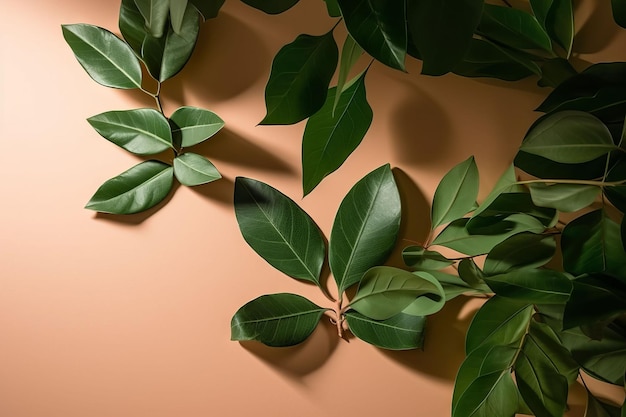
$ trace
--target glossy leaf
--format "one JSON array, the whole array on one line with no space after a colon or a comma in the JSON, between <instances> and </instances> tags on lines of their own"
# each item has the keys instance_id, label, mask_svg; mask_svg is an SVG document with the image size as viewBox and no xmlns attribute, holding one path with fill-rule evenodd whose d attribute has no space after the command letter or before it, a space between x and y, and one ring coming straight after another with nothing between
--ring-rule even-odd
<instances>
[{"instance_id":1,"label":"glossy leaf","mask_svg":"<svg viewBox=\"0 0 626 417\"><path fill-rule=\"evenodd\" d=\"M407 48L406 15L406 6L405 1L367 0L337 0L346 26L349 33L360 46L370 55L382 63L396 69L404 70L405 66L404 62Z\"/></svg>"},{"instance_id":2,"label":"glossy leaf","mask_svg":"<svg viewBox=\"0 0 626 417\"><path fill-rule=\"evenodd\" d=\"M193 153L188 152L176 157L173 162L174 172L176 177L181 184L188 186L195 186L208 183L223 178L216 168L206 157Z\"/></svg>"},{"instance_id":3,"label":"glossy leaf","mask_svg":"<svg viewBox=\"0 0 626 417\"><path fill-rule=\"evenodd\" d=\"M185 106L177 109L169 118L176 125L172 129L173 136L178 139L182 147L189 147L200 143L211 137L223 128L224 122L218 115L208 110L189 106Z\"/></svg>"},{"instance_id":4,"label":"glossy leaf","mask_svg":"<svg viewBox=\"0 0 626 417\"><path fill-rule=\"evenodd\" d=\"M493 276L487 276L484 279L487 284L497 295L522 302L538 304L563 304L568 301L572 288L572 284L566 275L558 271L547 269L518 269L507 273Z\"/></svg>"},{"instance_id":5,"label":"glossy leaf","mask_svg":"<svg viewBox=\"0 0 626 417\"><path fill-rule=\"evenodd\" d=\"M279 14L289 9L299 2L296 0L274 0L270 1L264 0L241 0L246 4L257 9L262 11L268 14Z\"/></svg>"},{"instance_id":6,"label":"glossy leaf","mask_svg":"<svg viewBox=\"0 0 626 417\"><path fill-rule=\"evenodd\" d=\"M605 124L595 117L587 113L576 111L563 111L546 118L528 133L520 149L522 151L547 158L556 162L573 164L591 161L616 149L609 131Z\"/></svg>"},{"instance_id":7,"label":"glossy leaf","mask_svg":"<svg viewBox=\"0 0 626 417\"><path fill-rule=\"evenodd\" d=\"M188 5L188 0L170 0L170 18L173 30L176 34L180 34L182 29L183 22L183 18Z\"/></svg>"},{"instance_id":8,"label":"glossy leaf","mask_svg":"<svg viewBox=\"0 0 626 417\"><path fill-rule=\"evenodd\" d=\"M405 264L410 267L422 270L437 270L442 269L453 264L454 261L447 259L443 255L436 251L427 250L420 246L410 246L402 250L402 256Z\"/></svg>"},{"instance_id":9,"label":"glossy leaf","mask_svg":"<svg viewBox=\"0 0 626 417\"><path fill-rule=\"evenodd\" d=\"M529 185L530 193L534 204L544 207L550 207L563 212L572 212L580 210L592 204L601 193L601 188L593 185L546 183L533 183Z\"/></svg>"},{"instance_id":10,"label":"glossy leaf","mask_svg":"<svg viewBox=\"0 0 626 417\"><path fill-rule=\"evenodd\" d=\"M585 417L620 417L622 411L618 407L602 402L595 397L588 389L587 391L587 402L585 410Z\"/></svg>"},{"instance_id":11,"label":"glossy leaf","mask_svg":"<svg viewBox=\"0 0 626 417\"><path fill-rule=\"evenodd\" d=\"M338 56L338 50L331 31L321 36L299 35L293 42L283 47L276 55L273 61L270 77L267 83L265 91L265 100L267 112L261 123L266 125L279 124L293 124L301 121L317 112L323 105L326 99L328 86L337 66Z\"/></svg>"},{"instance_id":12,"label":"glossy leaf","mask_svg":"<svg viewBox=\"0 0 626 417\"><path fill-rule=\"evenodd\" d=\"M380 348L392 350L400 350L417 349L423 347L424 333L426 318L422 316L416 316L400 313L385 320L374 320L363 315L355 311L347 311L346 317L350 330L355 336L364 341Z\"/></svg>"},{"instance_id":13,"label":"glossy leaf","mask_svg":"<svg viewBox=\"0 0 626 417\"><path fill-rule=\"evenodd\" d=\"M584 275L572 281L573 287L572 293L570 299L566 305L563 314L563 328L567 329L579 326L592 325L595 323L609 321L626 312L626 284L618 278L605 274L594 274L590 275Z\"/></svg>"},{"instance_id":14,"label":"glossy leaf","mask_svg":"<svg viewBox=\"0 0 626 417\"><path fill-rule=\"evenodd\" d=\"M575 31L574 23L573 0L551 0L552 4L546 17L545 25L550 36L553 40L563 48L568 59L571 53Z\"/></svg>"},{"instance_id":15,"label":"glossy leaf","mask_svg":"<svg viewBox=\"0 0 626 417\"><path fill-rule=\"evenodd\" d=\"M253 179L238 177L235 182L234 200L235 212L239 227L246 242L262 257L271 265L282 272L294 278L312 282L319 286L319 280L322 264L325 257L325 246L322 234L312 219L295 203L289 198L277 190L268 185Z\"/></svg>"},{"instance_id":16,"label":"glossy leaf","mask_svg":"<svg viewBox=\"0 0 626 417\"><path fill-rule=\"evenodd\" d=\"M419 51L423 62L422 73L430 75L442 75L455 69L462 61L470 48L473 35L480 21L483 8L483 0L409 0L408 5L408 18L407 22L413 42Z\"/></svg>"},{"instance_id":17,"label":"glossy leaf","mask_svg":"<svg viewBox=\"0 0 626 417\"><path fill-rule=\"evenodd\" d=\"M131 214L147 210L164 200L171 190L173 179L173 168L161 162L152 160L140 163L119 175L106 181L91 198L85 208L101 212L115 214Z\"/></svg>"},{"instance_id":18,"label":"glossy leaf","mask_svg":"<svg viewBox=\"0 0 626 417\"><path fill-rule=\"evenodd\" d=\"M204 19L208 19L217 17L218 13L225 1L226 0L189 0L198 11L202 15Z\"/></svg>"},{"instance_id":19,"label":"glossy leaf","mask_svg":"<svg viewBox=\"0 0 626 417\"><path fill-rule=\"evenodd\" d=\"M387 258L395 244L401 220L401 205L399 193L389 165L387 164L376 169L368 174L353 186L340 205L332 227L329 248L329 264L339 289L340 294L351 286L359 282L364 273L372 267L382 264Z\"/></svg>"},{"instance_id":20,"label":"glossy leaf","mask_svg":"<svg viewBox=\"0 0 626 417\"><path fill-rule=\"evenodd\" d=\"M478 26L478 32L482 35L490 39L494 39L501 43L517 49L542 49L548 51L552 50L550 38L534 16L520 9L486 3L484 6L482 17Z\"/></svg>"},{"instance_id":21,"label":"glossy leaf","mask_svg":"<svg viewBox=\"0 0 626 417\"><path fill-rule=\"evenodd\" d=\"M339 168L360 143L371 125L373 114L366 98L365 81L365 72L359 76L357 80L342 93L336 108L333 110L337 88L331 89L322 108L314 115L309 118L305 128L302 143L303 195L309 194L325 177Z\"/></svg>"},{"instance_id":22,"label":"glossy leaf","mask_svg":"<svg viewBox=\"0 0 626 417\"><path fill-rule=\"evenodd\" d=\"M620 226L605 215L604 210L597 210L572 220L563 230L561 242L563 257L563 265L566 271L574 275L597 272L606 272L622 277L626 276L626 253L621 243Z\"/></svg>"},{"instance_id":23,"label":"glossy leaf","mask_svg":"<svg viewBox=\"0 0 626 417\"><path fill-rule=\"evenodd\" d=\"M403 313L415 316L425 316L433 314L442 309L449 296L439 281L441 274L437 274L437 271L414 271L413 274L419 278L431 284L436 288L436 292L434 293L419 297L402 310Z\"/></svg>"},{"instance_id":24,"label":"glossy leaf","mask_svg":"<svg viewBox=\"0 0 626 417\"><path fill-rule=\"evenodd\" d=\"M164 35L167 20L169 13L170 0L134 0L139 10L145 21L145 25L149 30L152 36L158 38Z\"/></svg>"},{"instance_id":25,"label":"glossy leaf","mask_svg":"<svg viewBox=\"0 0 626 417\"><path fill-rule=\"evenodd\" d=\"M613 17L616 23L623 28L626 28L626 3L622 0L611 0L612 11Z\"/></svg>"},{"instance_id":26,"label":"glossy leaf","mask_svg":"<svg viewBox=\"0 0 626 417\"><path fill-rule=\"evenodd\" d=\"M516 412L518 404L517 397L517 389L509 371L504 371L494 372L481 376L474 380L462 395L461 395L452 415L454 417L492 417L496 415L504 417L513 417Z\"/></svg>"},{"instance_id":27,"label":"glossy leaf","mask_svg":"<svg viewBox=\"0 0 626 417\"><path fill-rule=\"evenodd\" d=\"M140 63L129 46L108 30L96 26L85 24L62 25L63 36L79 62L93 80L104 86L122 89L132 89L141 87L142 77Z\"/></svg>"},{"instance_id":28,"label":"glossy leaf","mask_svg":"<svg viewBox=\"0 0 626 417\"><path fill-rule=\"evenodd\" d=\"M426 278L429 274L422 272L414 273L391 267L381 266L372 268L366 272L361 280L356 295L349 305L352 309L374 320L386 320L401 312L415 301L419 297L427 297L443 305L443 291L434 277ZM417 314L409 313L413 315L426 315L434 312L427 309L433 307L431 302L425 309L424 313Z\"/></svg>"},{"instance_id":29,"label":"glossy leaf","mask_svg":"<svg viewBox=\"0 0 626 417\"><path fill-rule=\"evenodd\" d=\"M342 48L339 64L339 70L337 84L334 97L332 116L334 116L341 96L344 91L348 86L346 85L350 71L364 52L362 48L355 41L349 33L347 35ZM365 74L362 75L364 78Z\"/></svg>"},{"instance_id":30,"label":"glossy leaf","mask_svg":"<svg viewBox=\"0 0 626 417\"><path fill-rule=\"evenodd\" d=\"M552 258L556 249L556 243L553 235L542 235L530 233L521 233L510 237L494 247L489 253L484 261L483 270L485 274L490 275L502 274L523 268L533 268L542 266Z\"/></svg>"},{"instance_id":31,"label":"glossy leaf","mask_svg":"<svg viewBox=\"0 0 626 417\"><path fill-rule=\"evenodd\" d=\"M479 182L478 170L473 156L452 168L443 178L437 187L433 199L431 214L431 229L454 220L463 216L476 207L476 199L478 194Z\"/></svg>"},{"instance_id":32,"label":"glossy leaf","mask_svg":"<svg viewBox=\"0 0 626 417\"><path fill-rule=\"evenodd\" d=\"M282 347L296 345L306 340L314 330L326 309L318 306L304 297L295 294L281 293L261 296L247 303L236 312L231 321L231 340L243 341L248 340L255 340L272 347Z\"/></svg>"},{"instance_id":33,"label":"glossy leaf","mask_svg":"<svg viewBox=\"0 0 626 417\"><path fill-rule=\"evenodd\" d=\"M170 128L166 118L156 109L140 109L106 112L89 118L88 122L101 136L132 153L139 155L150 155L159 153L168 149L172 148L172 138Z\"/></svg>"}]
</instances>

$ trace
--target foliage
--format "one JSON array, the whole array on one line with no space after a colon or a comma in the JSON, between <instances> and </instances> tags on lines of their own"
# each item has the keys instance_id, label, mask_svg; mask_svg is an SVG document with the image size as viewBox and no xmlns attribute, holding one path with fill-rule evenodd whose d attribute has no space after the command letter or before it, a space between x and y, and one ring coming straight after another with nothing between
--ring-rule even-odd
<instances>
[{"instance_id":1,"label":"foliage","mask_svg":"<svg viewBox=\"0 0 626 417\"><path fill-rule=\"evenodd\" d=\"M63 36L81 65L93 80L104 86L120 89L137 89L154 98L157 109L146 108L105 112L88 118L88 122L101 136L131 153L142 156L151 156L167 152L174 154L166 162L153 159L144 161L104 183L87 203L86 208L106 213L129 214L144 211L162 202L172 190L174 177L185 186L197 186L222 178L217 169L206 157L185 149L213 137L225 124L216 114L208 110L186 106L180 107L167 118L163 111L160 94L162 83L177 74L189 59L197 41L201 17L214 17L222 3L208 4L200 1L174 0L167 1L133 0L121 0L119 27L124 39L101 27L85 24L71 24L62 26ZM156 93L146 89L142 65L156 84Z\"/></svg>"}]
</instances>

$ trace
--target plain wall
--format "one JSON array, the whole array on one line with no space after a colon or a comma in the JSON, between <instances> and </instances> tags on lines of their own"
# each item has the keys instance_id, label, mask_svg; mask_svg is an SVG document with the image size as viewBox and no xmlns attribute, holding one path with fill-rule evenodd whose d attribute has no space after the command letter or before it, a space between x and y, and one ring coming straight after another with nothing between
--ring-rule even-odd
<instances>
[{"instance_id":1,"label":"plain wall","mask_svg":"<svg viewBox=\"0 0 626 417\"><path fill-rule=\"evenodd\" d=\"M284 15L268 16L235 0L229 0L218 18L203 24L199 46L182 74L164 84L163 99L167 115L182 104L210 108L224 119L227 127L199 149L212 160L225 177L219 182L195 188L178 187L167 203L142 215L114 216L98 214L82 208L101 183L134 165L139 159L101 138L84 119L104 111L154 106L143 94L105 88L90 80L61 36L61 23L91 23L117 32L118 1L4 1L1 36L0 137L2 141L0 247L0 417L63 417L338 416L447 416L449 411L455 373L462 360L464 335L476 305L460 297L430 319L424 351L394 352L382 351L356 339L339 340L332 325L325 321L302 346L274 350L258 344L230 342L230 318L241 305L263 293L290 292L301 294L324 306L329 303L315 287L292 280L269 266L246 245L237 227L232 206L233 181L238 175L263 180L299 202L328 237L337 206L350 187L365 174L388 161L395 169L404 203L402 238L391 260L397 264L402 247L427 237L429 204L439 179L454 165L474 154L481 173L481 196L485 195L499 174L509 165L526 130L539 115L533 111L550 90L537 87L532 79L514 83L447 76L434 78L419 75L419 64L411 60L407 75L374 63L365 83L375 119L362 144L337 172L323 181L308 197L302 199L300 156L303 123L286 127L256 126L264 115L264 88L274 53L300 33L322 34L331 28L322 0L305 0ZM609 2L589 1L579 11L578 63L624 60L626 37L611 20ZM576 385L571 402L571 416L583 416L583 389ZM598 384L598 395L615 397L617 391Z\"/></svg>"}]
</instances>

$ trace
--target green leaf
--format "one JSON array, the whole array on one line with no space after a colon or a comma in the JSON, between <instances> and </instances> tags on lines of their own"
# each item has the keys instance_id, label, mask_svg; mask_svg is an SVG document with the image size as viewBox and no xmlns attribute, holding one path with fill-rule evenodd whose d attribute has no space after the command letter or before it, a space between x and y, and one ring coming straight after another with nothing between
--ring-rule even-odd
<instances>
[{"instance_id":1,"label":"green leaf","mask_svg":"<svg viewBox=\"0 0 626 417\"><path fill-rule=\"evenodd\" d=\"M588 113L577 111L562 111L554 114L542 120L542 122L534 126L527 135L519 150L544 157L557 162L574 164L591 161L597 158L617 149L609 130L599 119Z\"/></svg>"},{"instance_id":2,"label":"green leaf","mask_svg":"<svg viewBox=\"0 0 626 417\"><path fill-rule=\"evenodd\" d=\"M532 12L535 17L542 27L547 31L545 24L550 8L553 4L553 0L531 0L529 1L531 8Z\"/></svg>"},{"instance_id":3,"label":"green leaf","mask_svg":"<svg viewBox=\"0 0 626 417\"><path fill-rule=\"evenodd\" d=\"M572 288L572 284L565 274L554 270L546 269L518 269L507 273L499 275L485 277L484 279L487 284L497 295L522 302L538 304L563 304L568 301Z\"/></svg>"},{"instance_id":4,"label":"green leaf","mask_svg":"<svg viewBox=\"0 0 626 417\"><path fill-rule=\"evenodd\" d=\"M529 333L525 339L524 350L528 351L531 344L537 349L535 356L542 356L541 360L548 360L551 368L561 375L565 377L568 385L573 383L577 380L579 373L579 365L574 359L569 351L562 343L555 331L548 325L532 319L530 324Z\"/></svg>"},{"instance_id":5,"label":"green leaf","mask_svg":"<svg viewBox=\"0 0 626 417\"><path fill-rule=\"evenodd\" d=\"M622 217L621 228L620 230L621 232L622 246L625 251L626 251L626 215L623 219Z\"/></svg>"},{"instance_id":6,"label":"green leaf","mask_svg":"<svg viewBox=\"0 0 626 417\"><path fill-rule=\"evenodd\" d=\"M350 71L363 53L363 49L359 46L351 35L348 33L344 42L341 53L341 57L339 63L339 71L337 84L332 109L332 116L334 116L341 96L347 86L346 85ZM365 74L361 75L364 77Z\"/></svg>"},{"instance_id":7,"label":"green leaf","mask_svg":"<svg viewBox=\"0 0 626 417\"><path fill-rule=\"evenodd\" d=\"M502 194L511 193L522 193L526 191L521 185L517 184L517 178L514 165L510 165L500 177L488 195L485 199L474 212L471 217L475 217L481 215L481 213L490 208L490 207Z\"/></svg>"},{"instance_id":8,"label":"green leaf","mask_svg":"<svg viewBox=\"0 0 626 417\"><path fill-rule=\"evenodd\" d=\"M518 404L517 393L517 389L509 371L498 371L481 376L474 380L461 396L452 414L453 417L491 417L495 416L512 417L516 414Z\"/></svg>"},{"instance_id":9,"label":"green leaf","mask_svg":"<svg viewBox=\"0 0 626 417\"><path fill-rule=\"evenodd\" d=\"M593 185L546 183L533 183L528 185L534 205L545 207L550 207L563 212L574 212L582 209L592 204L601 193L601 188Z\"/></svg>"},{"instance_id":10,"label":"green leaf","mask_svg":"<svg viewBox=\"0 0 626 417\"><path fill-rule=\"evenodd\" d=\"M458 270L459 278L461 279L471 287L474 288L484 284L484 273L478 266L472 258L464 258L459 262L458 266Z\"/></svg>"},{"instance_id":11,"label":"green leaf","mask_svg":"<svg viewBox=\"0 0 626 417\"><path fill-rule=\"evenodd\" d=\"M270 1L264 0L241 0L246 4L257 9L262 11L268 14L279 14L284 12L292 7L299 2L296 0L274 0Z\"/></svg>"},{"instance_id":12,"label":"green leaf","mask_svg":"<svg viewBox=\"0 0 626 417\"><path fill-rule=\"evenodd\" d=\"M337 0L324 0L326 4L328 13L330 17L340 17L341 15L341 11L337 2Z\"/></svg>"},{"instance_id":13,"label":"green leaf","mask_svg":"<svg viewBox=\"0 0 626 417\"><path fill-rule=\"evenodd\" d=\"M585 411L585 417L620 417L621 413L620 408L600 401L587 389L587 403Z\"/></svg>"},{"instance_id":14,"label":"green leaf","mask_svg":"<svg viewBox=\"0 0 626 417\"><path fill-rule=\"evenodd\" d=\"M580 164L566 164L558 163L540 156L531 154L519 150L514 161L515 166L534 177L548 179L580 179L587 180L596 179L603 176L606 166L606 156L602 156L597 158L592 161Z\"/></svg>"},{"instance_id":15,"label":"green leaf","mask_svg":"<svg viewBox=\"0 0 626 417\"><path fill-rule=\"evenodd\" d=\"M563 230L561 241L563 257L563 266L566 271L574 275L597 272L607 272L622 277L626 277L626 253L621 241L620 226L612 220L600 209L586 214L571 221Z\"/></svg>"},{"instance_id":16,"label":"green leaf","mask_svg":"<svg viewBox=\"0 0 626 417\"><path fill-rule=\"evenodd\" d=\"M268 185L253 179L238 177L235 182L234 200L235 212L239 227L246 242L262 257L271 265L282 272L294 278L311 282L320 286L319 280L321 269L325 256L325 246L322 234L312 219L292 200L277 190Z\"/></svg>"},{"instance_id":17,"label":"green leaf","mask_svg":"<svg viewBox=\"0 0 626 417\"><path fill-rule=\"evenodd\" d=\"M457 276L439 271L430 270L426 272L435 277L442 287L445 295L445 300L446 302L462 294L469 293L479 294L492 293L491 289L482 281L471 285L466 282ZM471 258L467 258L466 259L471 260Z\"/></svg>"},{"instance_id":18,"label":"green leaf","mask_svg":"<svg viewBox=\"0 0 626 417\"><path fill-rule=\"evenodd\" d=\"M176 177L181 184L188 186L194 186L208 183L222 178L220 173L210 161L206 157L193 153L185 153L175 158L173 162L174 172Z\"/></svg>"},{"instance_id":19,"label":"green leaf","mask_svg":"<svg viewBox=\"0 0 626 417\"><path fill-rule=\"evenodd\" d=\"M541 235L530 233L521 233L510 237L494 247L487 256L484 262L483 270L485 274L490 275L502 274L523 268L533 268L542 266L550 260L554 255L556 248L556 243L553 235Z\"/></svg>"},{"instance_id":20,"label":"green leaf","mask_svg":"<svg viewBox=\"0 0 626 417\"><path fill-rule=\"evenodd\" d=\"M102 85L113 88L128 89L141 88L142 75L140 63L129 46L108 30L96 26L84 24L62 25L63 37L71 48L79 62L93 80Z\"/></svg>"},{"instance_id":21,"label":"green leaf","mask_svg":"<svg viewBox=\"0 0 626 417\"><path fill-rule=\"evenodd\" d=\"M590 275L584 275L572 281L573 287L572 293L570 299L566 305L563 314L563 328L567 329L579 326L593 325L595 323L609 321L626 312L626 284L619 279L605 274L594 274Z\"/></svg>"},{"instance_id":22,"label":"green leaf","mask_svg":"<svg viewBox=\"0 0 626 417\"><path fill-rule=\"evenodd\" d=\"M501 222L504 217L514 214L521 214L531 216L537 219L546 227L551 227L555 225L558 219L556 210L550 208L535 206L529 193L518 193L501 193L491 201L487 200L480 205L478 209L474 212L467 225L468 230L472 233L485 234L490 234L498 232L503 229Z\"/></svg>"},{"instance_id":23,"label":"green leaf","mask_svg":"<svg viewBox=\"0 0 626 417\"><path fill-rule=\"evenodd\" d=\"M280 293L261 296L247 303L236 312L231 321L231 340L243 341L248 340L255 340L269 346L278 347L292 346L300 343L309 337L319 322L323 314L327 309L318 306L302 296L286 293Z\"/></svg>"},{"instance_id":24,"label":"green leaf","mask_svg":"<svg viewBox=\"0 0 626 417\"><path fill-rule=\"evenodd\" d=\"M276 55L273 61L270 77L265 89L266 115L260 124L270 125L275 124L293 124L301 121L317 112L323 105L325 101L329 84L337 66L338 56L338 50L331 31L321 36L300 35L291 43L283 47Z\"/></svg>"},{"instance_id":25,"label":"green leaf","mask_svg":"<svg viewBox=\"0 0 626 417\"><path fill-rule=\"evenodd\" d=\"M305 128L302 143L303 195L309 194L325 177L339 168L360 143L371 125L373 114L366 98L365 82L365 72L353 84L342 93L336 109L333 110L337 88L331 89L322 108L314 115L309 118Z\"/></svg>"},{"instance_id":26,"label":"green leaf","mask_svg":"<svg viewBox=\"0 0 626 417\"><path fill-rule=\"evenodd\" d=\"M171 116L170 119L176 126L171 130L175 138L179 138L182 147L189 147L200 143L211 137L223 128L224 122L218 115L208 110L187 106L178 108Z\"/></svg>"},{"instance_id":27,"label":"green leaf","mask_svg":"<svg viewBox=\"0 0 626 417\"><path fill-rule=\"evenodd\" d=\"M168 149L172 148L172 138L170 128L166 118L156 109L140 109L106 112L87 119L90 124L101 136L132 153L139 155L150 155L159 153Z\"/></svg>"},{"instance_id":28,"label":"green leaf","mask_svg":"<svg viewBox=\"0 0 626 417\"><path fill-rule=\"evenodd\" d=\"M626 28L626 3L622 0L611 0L612 11L613 17L616 23L623 28Z\"/></svg>"},{"instance_id":29,"label":"green leaf","mask_svg":"<svg viewBox=\"0 0 626 417\"><path fill-rule=\"evenodd\" d=\"M435 275L438 271L414 271L413 274L425 281L433 285L436 289L436 293L428 294L419 297L401 311L404 313L416 316L425 316L433 314L442 309L445 304L448 295L440 282L438 278L442 274Z\"/></svg>"},{"instance_id":30,"label":"green leaf","mask_svg":"<svg viewBox=\"0 0 626 417\"><path fill-rule=\"evenodd\" d=\"M163 36L169 12L170 0L134 0L139 10L145 21L145 26L149 29L151 36L158 38Z\"/></svg>"},{"instance_id":31,"label":"green leaf","mask_svg":"<svg viewBox=\"0 0 626 417\"><path fill-rule=\"evenodd\" d=\"M401 220L401 203L399 193L390 166L386 164L369 173L354 185L343 200L339 208L332 227L329 248L329 265L339 289L340 294L351 286L359 282L364 273L372 267L382 264L387 258L395 244Z\"/></svg>"},{"instance_id":32,"label":"green leaf","mask_svg":"<svg viewBox=\"0 0 626 417\"><path fill-rule=\"evenodd\" d=\"M502 297L496 295L487 301L478 311L472 320L469 328L467 332L465 349L467 355L482 345L498 345L502 346L513 345L519 346L522 339L525 335L533 312L533 306L527 303Z\"/></svg>"},{"instance_id":33,"label":"green leaf","mask_svg":"<svg viewBox=\"0 0 626 417\"><path fill-rule=\"evenodd\" d=\"M443 178L439 184L435 192L432 205L431 218L431 229L454 220L463 216L476 207L476 199L478 194L479 182L479 176L477 167L473 156L452 168Z\"/></svg>"},{"instance_id":34,"label":"green leaf","mask_svg":"<svg viewBox=\"0 0 626 417\"><path fill-rule=\"evenodd\" d=\"M188 5L188 0L170 0L170 17L173 30L176 34L180 34L182 30L183 18ZM194 11L193 7L191 10Z\"/></svg>"},{"instance_id":35,"label":"green leaf","mask_svg":"<svg viewBox=\"0 0 626 417\"><path fill-rule=\"evenodd\" d=\"M391 267L381 266L372 268L364 274L354 298L350 303L351 308L364 315L375 320L385 320L400 313L420 297L430 298L435 303L428 303L428 306L423 305L425 311L418 314L413 310L407 314L424 316L433 313L443 305L443 290L434 277L424 272L414 273ZM436 309L431 307L437 303Z\"/></svg>"},{"instance_id":36,"label":"green leaf","mask_svg":"<svg viewBox=\"0 0 626 417\"><path fill-rule=\"evenodd\" d=\"M422 73L430 75L442 75L453 70L464 58L470 48L472 37L480 21L483 8L483 0L413 0L408 2L408 18L407 22L413 42L419 51L423 61Z\"/></svg>"},{"instance_id":37,"label":"green leaf","mask_svg":"<svg viewBox=\"0 0 626 417\"><path fill-rule=\"evenodd\" d=\"M349 33L360 46L374 58L387 66L404 71L405 67L404 63L407 47L406 14L406 1L368 0L337 0L346 26Z\"/></svg>"},{"instance_id":38,"label":"green leaf","mask_svg":"<svg viewBox=\"0 0 626 417\"><path fill-rule=\"evenodd\" d=\"M421 246L410 246L403 249L402 256L405 264L410 267L422 270L438 270L454 264L454 261L448 259L436 251L427 250Z\"/></svg>"},{"instance_id":39,"label":"green leaf","mask_svg":"<svg viewBox=\"0 0 626 417\"><path fill-rule=\"evenodd\" d=\"M225 1L226 0L189 0L198 11L202 15L204 19L208 19L217 17L218 13Z\"/></svg>"},{"instance_id":40,"label":"green leaf","mask_svg":"<svg viewBox=\"0 0 626 417\"><path fill-rule=\"evenodd\" d=\"M551 0L552 4L546 17L545 25L551 38L564 49L568 58L569 58L572 50L573 41L575 32L573 7L572 0Z\"/></svg>"},{"instance_id":41,"label":"green leaf","mask_svg":"<svg viewBox=\"0 0 626 417\"><path fill-rule=\"evenodd\" d=\"M494 5L488 3L484 5L482 17L478 26L478 32L487 38L496 40L500 43L504 44L516 49L535 49L539 48L548 51L552 50L551 42L550 38L534 16L522 10L506 6Z\"/></svg>"},{"instance_id":42,"label":"green leaf","mask_svg":"<svg viewBox=\"0 0 626 417\"><path fill-rule=\"evenodd\" d=\"M423 348L424 330L426 319L422 316L416 316L400 313L386 320L374 320L363 315L355 311L347 311L346 317L350 330L355 336L364 341L380 348L392 350L403 350Z\"/></svg>"},{"instance_id":43,"label":"green leaf","mask_svg":"<svg viewBox=\"0 0 626 417\"><path fill-rule=\"evenodd\" d=\"M562 83L578 74L575 69L568 60L559 57L546 60L541 67L541 78L538 82L539 86L557 87Z\"/></svg>"},{"instance_id":44,"label":"green leaf","mask_svg":"<svg viewBox=\"0 0 626 417\"><path fill-rule=\"evenodd\" d=\"M85 208L105 213L118 214L132 214L146 210L163 201L170 191L173 183L173 168L165 163L150 160L142 162L119 175L106 181L90 199Z\"/></svg>"},{"instance_id":45,"label":"green leaf","mask_svg":"<svg viewBox=\"0 0 626 417\"><path fill-rule=\"evenodd\" d=\"M621 185L605 186L603 189L605 197L619 210L623 213L626 213L626 183ZM626 158L621 157L609 171L606 177L606 182L622 182L626 181Z\"/></svg>"}]
</instances>

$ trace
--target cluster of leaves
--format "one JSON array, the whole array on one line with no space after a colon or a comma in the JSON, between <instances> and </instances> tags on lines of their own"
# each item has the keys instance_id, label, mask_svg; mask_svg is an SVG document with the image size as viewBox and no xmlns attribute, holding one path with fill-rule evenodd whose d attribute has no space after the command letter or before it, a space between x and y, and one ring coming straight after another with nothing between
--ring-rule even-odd
<instances>
[{"instance_id":1,"label":"cluster of leaves","mask_svg":"<svg viewBox=\"0 0 626 417\"><path fill-rule=\"evenodd\" d=\"M88 122L101 136L131 153L142 156L156 155L170 150L174 156L167 162L154 159L144 161L104 183L87 203L86 208L106 213L129 214L147 210L165 199L172 189L174 177L183 185L194 186L214 181L222 177L214 165L204 156L184 150L211 137L223 127L224 121L212 111L188 106L180 107L167 118L163 111L160 94L162 83L177 74L188 61L196 45L201 19L215 16L221 4L182 0L122 0L119 17L119 26L123 39L103 28L87 24L62 25L63 35L79 62L93 80L104 86L120 89L138 89L154 98L157 107L105 112L89 118ZM142 65L156 84L156 93L146 90Z\"/></svg>"}]
</instances>

